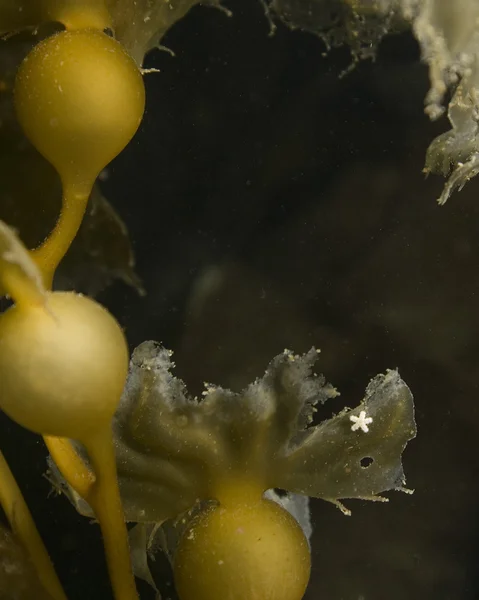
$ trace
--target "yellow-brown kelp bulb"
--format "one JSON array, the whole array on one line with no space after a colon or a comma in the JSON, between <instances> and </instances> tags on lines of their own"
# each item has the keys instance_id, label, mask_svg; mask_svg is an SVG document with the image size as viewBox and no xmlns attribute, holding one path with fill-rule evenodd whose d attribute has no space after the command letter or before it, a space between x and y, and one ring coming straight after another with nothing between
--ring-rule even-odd
<instances>
[{"instance_id":1,"label":"yellow-brown kelp bulb","mask_svg":"<svg viewBox=\"0 0 479 600\"><path fill-rule=\"evenodd\" d=\"M65 183L91 185L98 174L128 143L138 128L144 111L145 93L142 75L133 60L117 41L102 32L91 29L85 30L63 31L46 39L35 46L20 65L15 82L14 97L18 118L27 136L33 144L55 167Z\"/></svg>"},{"instance_id":2,"label":"yellow-brown kelp bulb","mask_svg":"<svg viewBox=\"0 0 479 600\"><path fill-rule=\"evenodd\" d=\"M201 514L181 538L175 557L174 569L176 589L181 600L281 600L302 600L310 574L310 553L306 539L298 524L288 512L272 501L263 500L257 503L224 507L220 505Z\"/></svg>"},{"instance_id":3,"label":"yellow-brown kelp bulb","mask_svg":"<svg viewBox=\"0 0 479 600\"><path fill-rule=\"evenodd\" d=\"M128 365L128 351L122 330L116 321L101 305L86 297L72 293L53 292L47 294L47 304L28 307L13 306L0 316L0 408L21 425L38 433L83 440L108 423L116 410L126 378Z\"/></svg>"}]
</instances>

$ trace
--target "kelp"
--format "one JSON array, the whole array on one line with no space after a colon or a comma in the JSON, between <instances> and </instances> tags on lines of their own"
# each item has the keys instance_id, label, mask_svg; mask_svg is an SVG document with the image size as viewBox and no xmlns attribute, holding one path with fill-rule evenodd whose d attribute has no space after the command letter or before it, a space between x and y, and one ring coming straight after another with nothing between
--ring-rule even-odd
<instances>
[{"instance_id":1,"label":"kelp","mask_svg":"<svg viewBox=\"0 0 479 600\"><path fill-rule=\"evenodd\" d=\"M381 494L390 490L407 491L401 457L405 446L416 434L413 399L410 391L395 369L377 376L368 384L364 397L355 409L345 408L332 417L316 424L314 418L318 406L339 396L337 390L312 370L319 354L314 348L301 357L286 350L272 361L263 375L239 394L207 383L201 399L189 397L183 382L172 375L171 352L154 342L145 342L134 351L126 387L114 420L114 434L119 482L126 520L141 524L130 537L137 574L152 582L147 566L147 554L159 547L174 554L177 539L185 525L206 503L215 501L217 490L225 484L235 487L251 482L270 494L274 488L282 488L292 501L289 508L309 533L307 504L301 498L312 496L331 502L349 516L350 512L341 502L346 499L388 501ZM91 508L59 477L52 463L54 480L57 486L68 495L79 512L91 517Z\"/></svg>"},{"instance_id":2,"label":"kelp","mask_svg":"<svg viewBox=\"0 0 479 600\"><path fill-rule=\"evenodd\" d=\"M56 220L61 202L61 186L59 177L53 168L26 139L17 122L12 99L13 82L18 65L33 44L32 36L23 34L3 41L0 46L0 70L2 74L2 85L0 89L0 108L2 135L0 139L0 176L2 183L0 191L0 217L18 231L23 241L31 248L37 246L48 234ZM134 257L126 226L114 208L100 191L101 184L97 183L93 190L80 231L57 274L56 287L64 289L78 289L90 295L96 295L115 280L119 279L142 293L142 286L134 268ZM42 211L36 210L41 198Z\"/></svg>"}]
</instances>

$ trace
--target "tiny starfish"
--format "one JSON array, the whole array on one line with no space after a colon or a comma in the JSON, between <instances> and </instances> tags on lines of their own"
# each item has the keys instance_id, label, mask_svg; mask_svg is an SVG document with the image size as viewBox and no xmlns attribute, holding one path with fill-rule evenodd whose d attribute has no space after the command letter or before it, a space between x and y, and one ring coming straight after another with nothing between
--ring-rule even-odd
<instances>
[{"instance_id":1,"label":"tiny starfish","mask_svg":"<svg viewBox=\"0 0 479 600\"><path fill-rule=\"evenodd\" d=\"M354 423L351 427L351 430L354 431L361 429L366 434L369 430L368 425L373 422L373 417L366 417L366 411L362 410L358 416L350 415L350 421Z\"/></svg>"}]
</instances>

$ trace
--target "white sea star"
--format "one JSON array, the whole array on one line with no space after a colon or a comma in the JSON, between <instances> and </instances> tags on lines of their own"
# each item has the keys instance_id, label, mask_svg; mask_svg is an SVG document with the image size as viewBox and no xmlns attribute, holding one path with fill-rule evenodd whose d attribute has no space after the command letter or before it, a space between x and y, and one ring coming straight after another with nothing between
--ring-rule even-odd
<instances>
[{"instance_id":1,"label":"white sea star","mask_svg":"<svg viewBox=\"0 0 479 600\"><path fill-rule=\"evenodd\" d=\"M368 425L373 422L373 417L366 417L366 411L362 410L359 414L359 416L352 415L349 417L351 422L353 422L351 429L352 431L356 431L360 428L366 434L369 430Z\"/></svg>"}]
</instances>

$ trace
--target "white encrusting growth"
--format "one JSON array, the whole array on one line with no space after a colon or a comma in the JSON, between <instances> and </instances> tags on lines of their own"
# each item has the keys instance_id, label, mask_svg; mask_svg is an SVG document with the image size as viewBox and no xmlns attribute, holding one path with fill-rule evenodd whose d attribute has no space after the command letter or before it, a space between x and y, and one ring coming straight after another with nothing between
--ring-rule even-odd
<instances>
[{"instance_id":1,"label":"white encrusting growth","mask_svg":"<svg viewBox=\"0 0 479 600\"><path fill-rule=\"evenodd\" d=\"M360 410L359 416L351 415L349 420L354 423L351 427L351 431L356 431L360 429L365 433L369 433L369 427L367 426L373 422L373 417L366 417L366 411Z\"/></svg>"}]
</instances>

